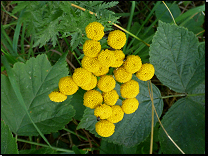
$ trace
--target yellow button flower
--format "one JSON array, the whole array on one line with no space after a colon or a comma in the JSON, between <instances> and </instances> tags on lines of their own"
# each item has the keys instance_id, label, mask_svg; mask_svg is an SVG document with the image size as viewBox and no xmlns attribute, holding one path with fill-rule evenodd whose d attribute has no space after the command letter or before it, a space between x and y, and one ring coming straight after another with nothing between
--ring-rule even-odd
<instances>
[{"instance_id":1,"label":"yellow button flower","mask_svg":"<svg viewBox=\"0 0 208 156\"><path fill-rule=\"evenodd\" d=\"M115 125L112 123L106 120L101 120L95 124L95 129L98 134L103 137L108 137L112 135L115 131Z\"/></svg>"},{"instance_id":2,"label":"yellow button flower","mask_svg":"<svg viewBox=\"0 0 208 156\"><path fill-rule=\"evenodd\" d=\"M130 73L125 70L123 66L120 67L116 69L115 68L113 72L116 80L117 81L121 83L124 83L130 80L131 80L132 76L132 73Z\"/></svg>"},{"instance_id":3,"label":"yellow button flower","mask_svg":"<svg viewBox=\"0 0 208 156\"><path fill-rule=\"evenodd\" d=\"M121 106L124 113L129 114L133 113L138 109L139 103L137 99L135 98L128 98L130 99L126 99L122 101L122 106Z\"/></svg>"},{"instance_id":4,"label":"yellow button flower","mask_svg":"<svg viewBox=\"0 0 208 156\"><path fill-rule=\"evenodd\" d=\"M125 55L122 50L115 50L114 53L116 59L115 62L110 66L113 67L120 67L123 63L125 61L123 61L125 57Z\"/></svg>"},{"instance_id":5,"label":"yellow button flower","mask_svg":"<svg viewBox=\"0 0 208 156\"><path fill-rule=\"evenodd\" d=\"M96 87L97 83L97 77L92 74L91 75L91 82L88 84L80 87L85 90L90 90Z\"/></svg>"},{"instance_id":6,"label":"yellow button flower","mask_svg":"<svg viewBox=\"0 0 208 156\"><path fill-rule=\"evenodd\" d=\"M107 74L109 71L109 67L105 66L102 66L101 63L97 72L93 72L93 74L97 76L101 76Z\"/></svg>"},{"instance_id":7,"label":"yellow button flower","mask_svg":"<svg viewBox=\"0 0 208 156\"><path fill-rule=\"evenodd\" d=\"M112 75L105 75L101 76L102 77L98 80L98 84L97 85L100 90L104 92L108 92L114 89L116 84L116 82L113 77Z\"/></svg>"},{"instance_id":8,"label":"yellow button flower","mask_svg":"<svg viewBox=\"0 0 208 156\"><path fill-rule=\"evenodd\" d=\"M135 73L136 72L141 68L142 64L141 58L137 55L130 55L128 56L127 57L127 58L123 65L126 70L127 71L131 73Z\"/></svg>"},{"instance_id":9,"label":"yellow button flower","mask_svg":"<svg viewBox=\"0 0 208 156\"><path fill-rule=\"evenodd\" d=\"M100 42L93 40L86 40L83 46L83 51L84 55L91 57L97 57L99 53L101 50L101 46Z\"/></svg>"},{"instance_id":10,"label":"yellow button flower","mask_svg":"<svg viewBox=\"0 0 208 156\"><path fill-rule=\"evenodd\" d=\"M93 109L102 104L103 100L103 98L100 92L96 90L91 90L87 91L84 95L84 99L83 103L85 106L90 108Z\"/></svg>"},{"instance_id":11,"label":"yellow button flower","mask_svg":"<svg viewBox=\"0 0 208 156\"><path fill-rule=\"evenodd\" d=\"M134 80L131 80L121 85L120 88L121 96L124 98L132 98L136 97L139 93L139 84L138 82Z\"/></svg>"},{"instance_id":12,"label":"yellow button flower","mask_svg":"<svg viewBox=\"0 0 208 156\"><path fill-rule=\"evenodd\" d=\"M112 112L112 108L109 106L105 104L103 104L95 108L94 113L94 114L96 117L100 117L100 119L106 119L111 116Z\"/></svg>"},{"instance_id":13,"label":"yellow button flower","mask_svg":"<svg viewBox=\"0 0 208 156\"><path fill-rule=\"evenodd\" d=\"M153 65L149 63L144 63L146 64L143 64L139 71L136 73L137 78L143 81L145 81L149 80L154 76L155 70Z\"/></svg>"},{"instance_id":14,"label":"yellow button flower","mask_svg":"<svg viewBox=\"0 0 208 156\"><path fill-rule=\"evenodd\" d=\"M99 70L100 64L97 58L96 57L92 57L84 56L81 62L83 68L84 68L90 72L97 72Z\"/></svg>"},{"instance_id":15,"label":"yellow button flower","mask_svg":"<svg viewBox=\"0 0 208 156\"><path fill-rule=\"evenodd\" d=\"M67 96L60 92L52 91L54 92L52 92L48 95L51 101L56 102L62 102L66 100L67 98Z\"/></svg>"},{"instance_id":16,"label":"yellow button flower","mask_svg":"<svg viewBox=\"0 0 208 156\"><path fill-rule=\"evenodd\" d=\"M85 69L83 68L76 68L74 71L74 72L72 76L74 82L79 86L84 86L90 83L91 81L91 74L93 73L91 73Z\"/></svg>"},{"instance_id":17,"label":"yellow button flower","mask_svg":"<svg viewBox=\"0 0 208 156\"><path fill-rule=\"evenodd\" d=\"M85 31L87 35L88 38L94 40L98 40L102 39L102 38L104 35L104 27L101 23L97 22L94 22L90 23L86 26Z\"/></svg>"},{"instance_id":18,"label":"yellow button flower","mask_svg":"<svg viewBox=\"0 0 208 156\"><path fill-rule=\"evenodd\" d=\"M109 34L107 42L109 46L110 46L115 49L120 49L125 45L126 41L126 37L125 33L119 30L113 30L115 31L111 31Z\"/></svg>"},{"instance_id":19,"label":"yellow button flower","mask_svg":"<svg viewBox=\"0 0 208 156\"><path fill-rule=\"evenodd\" d=\"M58 83L59 87L59 91L66 95L71 95L75 93L76 93L79 88L78 86L73 80L71 76L67 76L65 77L64 77L59 80L59 85Z\"/></svg>"},{"instance_id":20,"label":"yellow button flower","mask_svg":"<svg viewBox=\"0 0 208 156\"><path fill-rule=\"evenodd\" d=\"M111 106L115 105L117 101L119 98L119 96L117 92L115 92L117 91L113 89L112 91L108 92L103 92L102 94L104 101L104 103Z\"/></svg>"},{"instance_id":21,"label":"yellow button flower","mask_svg":"<svg viewBox=\"0 0 208 156\"><path fill-rule=\"evenodd\" d=\"M106 49L104 50L103 50L100 52L98 56L98 60L101 64L101 65L109 67L113 64L114 64L116 59L113 51Z\"/></svg>"},{"instance_id":22,"label":"yellow button flower","mask_svg":"<svg viewBox=\"0 0 208 156\"><path fill-rule=\"evenodd\" d=\"M109 121L113 123L116 123L122 120L124 115L124 113L121 107L122 106L117 105L113 105L115 106L112 106L112 115L108 118L106 119Z\"/></svg>"}]
</instances>

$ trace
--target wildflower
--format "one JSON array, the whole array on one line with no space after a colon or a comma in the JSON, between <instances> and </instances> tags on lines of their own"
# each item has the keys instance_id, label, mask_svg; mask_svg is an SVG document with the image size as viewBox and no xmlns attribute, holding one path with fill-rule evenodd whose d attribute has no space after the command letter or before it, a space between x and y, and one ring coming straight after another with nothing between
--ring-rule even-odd
<instances>
[{"instance_id":1,"label":"wildflower","mask_svg":"<svg viewBox=\"0 0 208 156\"><path fill-rule=\"evenodd\" d=\"M132 76L132 74L126 71L122 65L121 67L120 67L116 69L115 68L113 72L116 80L117 81L121 83L124 83L130 80L131 80Z\"/></svg>"},{"instance_id":2,"label":"wildflower","mask_svg":"<svg viewBox=\"0 0 208 156\"><path fill-rule=\"evenodd\" d=\"M91 73L85 69L83 68L76 68L74 71L73 75L72 76L73 79L75 83L79 86L84 86L90 83L91 81L91 74L93 73Z\"/></svg>"},{"instance_id":3,"label":"wildflower","mask_svg":"<svg viewBox=\"0 0 208 156\"><path fill-rule=\"evenodd\" d=\"M104 50L103 50L99 53L98 57L98 61L104 66L110 67L113 63L114 64L116 59L113 51L106 49Z\"/></svg>"},{"instance_id":4,"label":"wildflower","mask_svg":"<svg viewBox=\"0 0 208 156\"><path fill-rule=\"evenodd\" d=\"M62 102L66 100L67 98L67 96L62 93L58 91L59 92L56 91L51 92L49 95L48 95L51 101L58 102Z\"/></svg>"},{"instance_id":5,"label":"wildflower","mask_svg":"<svg viewBox=\"0 0 208 156\"><path fill-rule=\"evenodd\" d=\"M111 116L112 112L112 108L109 106L105 104L103 104L95 108L94 113L94 114L96 117L100 117L100 119L106 119Z\"/></svg>"},{"instance_id":6,"label":"wildflower","mask_svg":"<svg viewBox=\"0 0 208 156\"><path fill-rule=\"evenodd\" d=\"M95 125L95 129L98 134L103 137L108 137L112 135L115 131L115 125L112 123L106 120L102 120L98 121Z\"/></svg>"},{"instance_id":7,"label":"wildflower","mask_svg":"<svg viewBox=\"0 0 208 156\"><path fill-rule=\"evenodd\" d=\"M84 55L91 57L97 57L99 52L101 51L101 46L100 42L93 40L86 40L83 46L83 51Z\"/></svg>"},{"instance_id":8,"label":"wildflower","mask_svg":"<svg viewBox=\"0 0 208 156\"><path fill-rule=\"evenodd\" d=\"M112 115L108 118L106 119L109 121L113 123L116 123L122 120L124 115L124 113L121 107L122 106L116 105L115 105L111 107L112 109Z\"/></svg>"},{"instance_id":9,"label":"wildflower","mask_svg":"<svg viewBox=\"0 0 208 156\"><path fill-rule=\"evenodd\" d=\"M116 49L120 49L125 45L126 41L126 37L125 33L119 30L115 30L111 32L110 31L107 42L109 46L110 45L112 48Z\"/></svg>"},{"instance_id":10,"label":"wildflower","mask_svg":"<svg viewBox=\"0 0 208 156\"><path fill-rule=\"evenodd\" d=\"M137 78L138 78L143 81L146 81L151 79L154 75L155 70L153 65L149 63L144 63L146 64L143 64L139 71L136 73Z\"/></svg>"},{"instance_id":11,"label":"wildflower","mask_svg":"<svg viewBox=\"0 0 208 156\"><path fill-rule=\"evenodd\" d=\"M90 108L93 109L102 104L103 100L103 98L100 92L96 90L91 90L87 91L84 95L84 101L83 103L85 106Z\"/></svg>"},{"instance_id":12,"label":"wildflower","mask_svg":"<svg viewBox=\"0 0 208 156\"><path fill-rule=\"evenodd\" d=\"M113 67L120 67L123 63L125 61L123 61L125 57L125 55L122 50L115 50L114 53L115 58L116 58L115 62L110 66Z\"/></svg>"},{"instance_id":13,"label":"wildflower","mask_svg":"<svg viewBox=\"0 0 208 156\"><path fill-rule=\"evenodd\" d=\"M83 68L84 68L90 72L97 72L99 69L100 64L99 63L98 59L93 57L84 56L81 62Z\"/></svg>"},{"instance_id":14,"label":"wildflower","mask_svg":"<svg viewBox=\"0 0 208 156\"><path fill-rule=\"evenodd\" d=\"M119 98L119 96L117 92L115 91L117 90L112 89L114 90L112 90L108 92L103 92L102 94L104 101L104 103L111 106L115 105L117 101Z\"/></svg>"},{"instance_id":15,"label":"wildflower","mask_svg":"<svg viewBox=\"0 0 208 156\"><path fill-rule=\"evenodd\" d=\"M126 70L127 71L131 73L135 73L136 72L141 68L142 64L141 58L137 55L130 55L128 56L127 57L127 58L123 65Z\"/></svg>"},{"instance_id":16,"label":"wildflower","mask_svg":"<svg viewBox=\"0 0 208 156\"><path fill-rule=\"evenodd\" d=\"M86 26L85 31L87 35L88 38L94 40L98 40L102 39L102 38L104 35L104 27L101 23L97 22L94 22L90 23Z\"/></svg>"},{"instance_id":17,"label":"wildflower","mask_svg":"<svg viewBox=\"0 0 208 156\"><path fill-rule=\"evenodd\" d=\"M59 81L59 91L64 94L67 95L71 95L75 93L76 93L79 88L78 86L73 80L71 76L65 76L67 77L62 77Z\"/></svg>"},{"instance_id":18,"label":"wildflower","mask_svg":"<svg viewBox=\"0 0 208 156\"><path fill-rule=\"evenodd\" d=\"M97 77L92 74L91 75L91 80L89 84L82 86L80 87L85 90L90 90L96 87L97 83Z\"/></svg>"},{"instance_id":19,"label":"wildflower","mask_svg":"<svg viewBox=\"0 0 208 156\"><path fill-rule=\"evenodd\" d=\"M101 76L101 77L98 81L97 85L100 90L104 92L108 92L114 89L116 84L116 83L112 75L105 75Z\"/></svg>"},{"instance_id":20,"label":"wildflower","mask_svg":"<svg viewBox=\"0 0 208 156\"><path fill-rule=\"evenodd\" d=\"M133 113L138 109L139 103L137 99L135 98L129 98L122 101L122 106L121 106L124 113L129 114Z\"/></svg>"},{"instance_id":21,"label":"wildflower","mask_svg":"<svg viewBox=\"0 0 208 156\"><path fill-rule=\"evenodd\" d=\"M138 82L134 80L131 80L121 85L120 88L121 96L124 98L133 98L137 96L139 92L139 86Z\"/></svg>"},{"instance_id":22,"label":"wildflower","mask_svg":"<svg viewBox=\"0 0 208 156\"><path fill-rule=\"evenodd\" d=\"M99 68L97 72L93 72L93 74L97 76L101 76L107 74L109 70L109 67L105 66L104 66L100 64Z\"/></svg>"}]
</instances>

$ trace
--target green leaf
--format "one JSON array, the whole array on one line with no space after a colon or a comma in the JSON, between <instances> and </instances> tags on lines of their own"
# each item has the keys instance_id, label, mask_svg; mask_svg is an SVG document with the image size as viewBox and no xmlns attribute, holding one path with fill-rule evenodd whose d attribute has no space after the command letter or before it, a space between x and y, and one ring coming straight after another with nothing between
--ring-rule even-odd
<instances>
[{"instance_id":1,"label":"green leaf","mask_svg":"<svg viewBox=\"0 0 208 156\"><path fill-rule=\"evenodd\" d=\"M35 124L36 124L43 134L47 134L62 129L72 118L75 114L75 110L72 108L74 107L69 104L71 97L70 95L67 100L61 103L57 103L50 101L48 95L56 88L58 88L58 82L61 77L67 76L68 72L66 65L66 52L53 67L51 66L45 54L39 55L35 58L31 58L25 63L17 62L12 69L15 75L16 80L25 104L28 111ZM9 80L5 75L1 75L2 91L1 89L2 101L2 112L1 117L9 127L11 131L18 135L31 136L37 135L39 134L31 122L26 113L19 102Z\"/></svg>"},{"instance_id":2,"label":"green leaf","mask_svg":"<svg viewBox=\"0 0 208 156\"><path fill-rule=\"evenodd\" d=\"M4 122L5 121L1 120L1 154L19 154L17 147L17 143L15 138L13 136L9 128Z\"/></svg>"},{"instance_id":3,"label":"green leaf","mask_svg":"<svg viewBox=\"0 0 208 156\"><path fill-rule=\"evenodd\" d=\"M140 88L140 92L137 96L136 98L137 98L139 102L139 106L136 112L135 112L131 114L124 114L124 116L123 120L115 124L115 131L113 135L107 138L103 138L103 140L116 144L123 145L127 147L131 147L137 145L143 141L149 134L151 130L151 115L152 105L149 94L147 82L141 81L137 79L135 75L133 75L133 79L137 81L138 81ZM95 124L97 123L97 119L94 115L94 110L89 108L86 108L82 119L77 128L77 129L84 128L88 130L92 133L95 134L96 137L100 137L95 130ZM153 87L153 91L154 103L156 109L159 116L162 114L163 106L163 100L160 98L161 96L159 89L153 84L152 87ZM120 88L118 84L117 85L115 89L115 91L116 89L119 95L120 93ZM122 102L119 98L116 104L121 106ZM154 117L154 124L155 122L156 124L157 120L156 114Z\"/></svg>"},{"instance_id":4,"label":"green leaf","mask_svg":"<svg viewBox=\"0 0 208 156\"><path fill-rule=\"evenodd\" d=\"M177 101L168 111L164 116L162 120L162 123L167 132L170 136L176 143L185 153L186 154L205 154L205 111L204 107L200 104L193 101L188 98L182 98ZM164 154L182 154L169 139L164 132L162 128L160 128L159 133L159 138L161 147Z\"/></svg>"},{"instance_id":5,"label":"green leaf","mask_svg":"<svg viewBox=\"0 0 208 156\"><path fill-rule=\"evenodd\" d=\"M169 12L170 11L166 11L164 14L163 13L166 9L167 10L166 6L164 4L160 4L157 8L155 12L157 18L159 18L162 14L163 14L164 15L160 18L161 21L169 23L173 21L173 20ZM166 4L169 8L174 18L174 19L178 17L181 13L180 9L177 4L173 4L171 8L170 5L171 7L171 3L166 3Z\"/></svg>"},{"instance_id":6,"label":"green leaf","mask_svg":"<svg viewBox=\"0 0 208 156\"><path fill-rule=\"evenodd\" d=\"M50 148L43 147L39 149L34 148L27 150L21 150L20 149L19 154L58 154L56 151Z\"/></svg>"},{"instance_id":7,"label":"green leaf","mask_svg":"<svg viewBox=\"0 0 208 156\"><path fill-rule=\"evenodd\" d=\"M155 74L160 81L171 89L175 91L180 93L189 92L192 90L204 80L205 76L205 55L204 44L200 46L197 37L193 33L182 27L177 26L164 23L160 21L159 26L156 33L150 46L150 63L154 65L155 69ZM197 49L199 45L199 50Z\"/></svg>"}]
</instances>

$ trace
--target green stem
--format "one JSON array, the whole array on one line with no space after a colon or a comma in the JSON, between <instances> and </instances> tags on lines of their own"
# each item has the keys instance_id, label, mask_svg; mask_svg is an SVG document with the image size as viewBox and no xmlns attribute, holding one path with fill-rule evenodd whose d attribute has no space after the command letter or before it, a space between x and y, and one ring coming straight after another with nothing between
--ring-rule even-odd
<instances>
[{"instance_id":1,"label":"green stem","mask_svg":"<svg viewBox=\"0 0 208 156\"><path fill-rule=\"evenodd\" d=\"M80 135L75 133L75 132L70 130L66 128L64 128L62 129L70 133L80 137L81 138L87 141L88 139Z\"/></svg>"},{"instance_id":2,"label":"green stem","mask_svg":"<svg viewBox=\"0 0 208 156\"><path fill-rule=\"evenodd\" d=\"M186 96L186 94L180 94L176 95L164 96L160 97L163 99L173 97L177 97Z\"/></svg>"},{"instance_id":3,"label":"green stem","mask_svg":"<svg viewBox=\"0 0 208 156\"><path fill-rule=\"evenodd\" d=\"M77 57L74 51L72 53L82 68L82 65L78 58Z\"/></svg>"},{"instance_id":4,"label":"green stem","mask_svg":"<svg viewBox=\"0 0 208 156\"><path fill-rule=\"evenodd\" d=\"M206 94L204 93L200 93L198 94L187 94L188 97L193 96L202 96Z\"/></svg>"}]
</instances>

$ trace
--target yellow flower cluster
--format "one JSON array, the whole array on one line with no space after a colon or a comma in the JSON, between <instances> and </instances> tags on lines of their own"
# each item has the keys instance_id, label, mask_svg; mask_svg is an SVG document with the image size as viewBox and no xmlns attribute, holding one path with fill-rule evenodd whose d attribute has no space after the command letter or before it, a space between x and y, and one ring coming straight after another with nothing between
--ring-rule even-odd
<instances>
[{"instance_id":1,"label":"yellow flower cluster","mask_svg":"<svg viewBox=\"0 0 208 156\"><path fill-rule=\"evenodd\" d=\"M104 35L104 27L101 23L97 22L93 22L89 24L88 24L85 29L85 31L87 35L88 38L94 40L98 40L102 39L102 38Z\"/></svg>"},{"instance_id":2,"label":"yellow flower cluster","mask_svg":"<svg viewBox=\"0 0 208 156\"><path fill-rule=\"evenodd\" d=\"M127 56L127 58L123 65L127 72L132 73L132 74L138 71L139 71L140 67L141 69L142 63L141 58L137 55L131 55Z\"/></svg>"},{"instance_id":3,"label":"yellow flower cluster","mask_svg":"<svg viewBox=\"0 0 208 156\"><path fill-rule=\"evenodd\" d=\"M139 71L136 73L137 78L143 81L145 81L149 80L154 76L155 70L153 65L149 63L144 63L146 64L143 64Z\"/></svg>"},{"instance_id":4,"label":"yellow flower cluster","mask_svg":"<svg viewBox=\"0 0 208 156\"><path fill-rule=\"evenodd\" d=\"M95 108L94 113L94 114L96 117L100 117L100 119L105 119L109 118L112 114L112 108L109 106L105 104L103 104Z\"/></svg>"},{"instance_id":5,"label":"yellow flower cluster","mask_svg":"<svg viewBox=\"0 0 208 156\"><path fill-rule=\"evenodd\" d=\"M98 91L96 90L90 90L86 92L85 91L83 104L87 107L92 108L90 109L94 109L98 106L102 104L103 100L102 94Z\"/></svg>"},{"instance_id":6,"label":"yellow flower cluster","mask_svg":"<svg viewBox=\"0 0 208 156\"><path fill-rule=\"evenodd\" d=\"M120 88L121 96L124 98L132 98L136 97L139 93L139 86L138 82L134 80L131 80L121 85Z\"/></svg>"},{"instance_id":7,"label":"yellow flower cluster","mask_svg":"<svg viewBox=\"0 0 208 156\"><path fill-rule=\"evenodd\" d=\"M115 68L113 72L116 80L117 81L121 83L124 83L130 80L131 80L132 76L132 73L127 72L123 66L120 67L116 69Z\"/></svg>"},{"instance_id":8,"label":"yellow flower cluster","mask_svg":"<svg viewBox=\"0 0 208 156\"><path fill-rule=\"evenodd\" d=\"M139 103L137 99L135 98L129 98L122 101L122 109L124 113L129 114L134 113L137 109L139 105Z\"/></svg>"},{"instance_id":9,"label":"yellow flower cluster","mask_svg":"<svg viewBox=\"0 0 208 156\"><path fill-rule=\"evenodd\" d=\"M79 86L84 86L90 83L91 81L91 77L92 77L90 72L83 68L76 68L74 71L73 75L72 76L74 82Z\"/></svg>"},{"instance_id":10,"label":"yellow flower cluster","mask_svg":"<svg viewBox=\"0 0 208 156\"><path fill-rule=\"evenodd\" d=\"M116 49L120 49L125 45L126 41L126 37L125 33L119 30L115 30L111 32L110 31L107 42L109 46L110 45L112 48Z\"/></svg>"},{"instance_id":11,"label":"yellow flower cluster","mask_svg":"<svg viewBox=\"0 0 208 156\"><path fill-rule=\"evenodd\" d=\"M83 46L83 49L84 55L91 57L97 57L101 49L101 47L100 42L93 40L86 40Z\"/></svg>"},{"instance_id":12,"label":"yellow flower cluster","mask_svg":"<svg viewBox=\"0 0 208 156\"><path fill-rule=\"evenodd\" d=\"M106 104L111 106L115 105L117 101L119 98L119 96L117 92L115 91L117 90L112 89L114 90L112 90L108 92L103 92L102 95L104 100L104 104L105 102Z\"/></svg>"},{"instance_id":13,"label":"yellow flower cluster","mask_svg":"<svg viewBox=\"0 0 208 156\"><path fill-rule=\"evenodd\" d=\"M106 49L107 50L103 50L99 53L98 58L98 59L101 64L101 65L109 67L115 63L116 59L113 51Z\"/></svg>"},{"instance_id":14,"label":"yellow flower cluster","mask_svg":"<svg viewBox=\"0 0 208 156\"><path fill-rule=\"evenodd\" d=\"M103 137L108 137L112 135L115 131L115 125L113 123L106 120L101 120L95 124L95 129L98 134Z\"/></svg>"},{"instance_id":15,"label":"yellow flower cluster","mask_svg":"<svg viewBox=\"0 0 208 156\"><path fill-rule=\"evenodd\" d=\"M101 76L101 77L98 81L97 85L100 90L104 92L108 92L114 89L116 84L116 82L113 77L112 75L105 75Z\"/></svg>"},{"instance_id":16,"label":"yellow flower cluster","mask_svg":"<svg viewBox=\"0 0 208 156\"><path fill-rule=\"evenodd\" d=\"M67 96L60 92L54 91L50 93L49 96L50 100L56 102L62 102L66 100L67 98Z\"/></svg>"}]
</instances>

